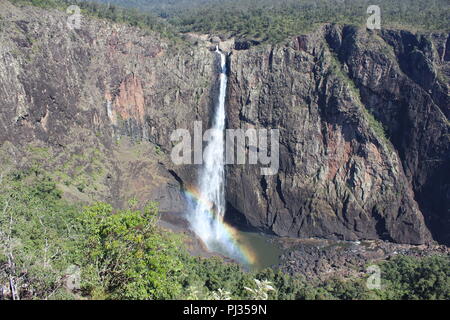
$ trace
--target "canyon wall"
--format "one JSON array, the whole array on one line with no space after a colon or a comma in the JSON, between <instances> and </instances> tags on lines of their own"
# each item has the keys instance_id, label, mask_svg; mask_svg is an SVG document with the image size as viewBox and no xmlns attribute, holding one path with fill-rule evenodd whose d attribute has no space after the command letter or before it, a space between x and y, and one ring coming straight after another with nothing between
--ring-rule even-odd
<instances>
[{"instance_id":1,"label":"canyon wall","mask_svg":"<svg viewBox=\"0 0 450 320\"><path fill-rule=\"evenodd\" d=\"M160 202L162 211L183 211L185 206L179 183L168 170L169 155L171 149L170 134L177 128L192 128L192 121L205 119L205 128L211 105L211 92L215 82L214 58L207 46L189 46L185 43L175 44L162 38L158 34L100 20L83 17L80 29L70 30L66 25L67 15L57 10L44 10L33 7L18 8L5 1L0 1L1 42L0 47L0 95L1 107L0 122L3 163L26 168L36 162L54 175L69 198L83 201L106 200L119 205L136 196L139 201L154 200Z\"/></svg>"},{"instance_id":2,"label":"canyon wall","mask_svg":"<svg viewBox=\"0 0 450 320\"><path fill-rule=\"evenodd\" d=\"M229 103L229 126L245 128L277 128L281 130L280 152L281 166L279 175L260 177L258 168L234 166L228 170L227 188L228 200L235 211L244 213L247 224L272 231L277 235L300 237L321 237L343 239L376 238L400 242L420 243L428 241L430 236L424 222L429 226L435 238L448 243L449 218L450 146L449 126L448 63L447 35L415 36L405 31L390 31L372 32L351 27L328 25L314 33L296 38L286 45L258 47L243 51L235 51L230 59L231 67Z\"/></svg>"},{"instance_id":3,"label":"canyon wall","mask_svg":"<svg viewBox=\"0 0 450 320\"><path fill-rule=\"evenodd\" d=\"M227 165L227 185L228 219L242 225L283 236L341 239L383 239L407 243L428 243L432 238L448 243L450 190L449 81L449 38L447 34L416 35L403 31L370 32L346 26L326 25L311 34L300 36L278 45L240 46L230 49L227 128L264 128L280 130L280 171L274 176L261 176L259 166ZM0 6L0 135L2 167L27 167L36 163L50 172L59 183L67 198L84 201L105 200L122 205L135 196L140 201L157 200L164 212L184 212L186 205L181 189L197 184L196 166L176 166L170 160L172 145L170 134L177 128L193 130L193 122L199 120L207 129L217 87L217 57L211 50L211 43L201 37L190 36L187 41L168 41L157 34L100 20L84 18L80 30L68 30L64 13L27 7L20 9L2 0Z\"/></svg>"}]
</instances>

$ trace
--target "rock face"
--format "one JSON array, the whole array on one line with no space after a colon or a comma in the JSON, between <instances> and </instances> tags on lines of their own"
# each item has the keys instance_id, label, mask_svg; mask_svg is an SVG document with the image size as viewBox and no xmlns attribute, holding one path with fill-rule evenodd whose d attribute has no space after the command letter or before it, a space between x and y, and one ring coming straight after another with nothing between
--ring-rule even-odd
<instances>
[{"instance_id":1,"label":"rock face","mask_svg":"<svg viewBox=\"0 0 450 320\"><path fill-rule=\"evenodd\" d=\"M227 109L228 128L263 128L280 130L280 169L275 176L261 176L259 166L227 165L227 200L230 209L227 218L235 222L282 236L303 237L320 237L345 240L378 239L417 244L430 242L432 238L448 243L450 190L450 153L448 84L449 68L448 35L439 34L418 36L404 31L369 32L346 27L327 25L311 34L297 37L282 45L241 45L229 55L229 87ZM8 165L25 167L36 161L55 176L68 197L83 201L104 200L123 205L134 196L140 201L157 200L164 212L181 212L187 208L181 188L197 184L196 165L175 166L169 158L173 146L169 136L176 129L187 129L192 133L194 121L203 121L203 129L208 127L217 89L217 57L210 51L211 43L200 38L194 42L172 43L155 34L103 21L85 18L79 30L67 30L64 13L27 7L18 8L2 0L0 4L0 137L2 169Z\"/></svg>"},{"instance_id":2,"label":"rock face","mask_svg":"<svg viewBox=\"0 0 450 320\"><path fill-rule=\"evenodd\" d=\"M260 47L245 51L235 51L231 57L231 67L228 122L230 127L247 128L276 128L280 130L280 172L274 176L261 176L257 167L231 166L227 173L227 197L234 214L241 212L245 217L241 220L252 226L271 231L278 235L296 237L321 237L348 240L377 238L403 243L424 243L430 240L429 228L436 239L448 244L450 201L450 142L448 114L449 110L448 80L449 70L447 42L448 35L417 36L401 31L386 31L375 33L353 28L328 25L310 35L298 37L284 46Z\"/></svg>"},{"instance_id":3,"label":"rock face","mask_svg":"<svg viewBox=\"0 0 450 320\"><path fill-rule=\"evenodd\" d=\"M192 128L192 121L204 119L206 127L211 104L211 96L215 75L213 55L206 46L189 46L183 43L173 45L158 35L122 25L111 24L105 21L83 18L81 29L70 30L66 26L67 15L57 10L47 11L32 7L17 8L6 1L0 1L1 41L0 50L0 140L3 155L16 166L29 166L35 160L52 172L70 197L83 200L103 199L121 205L134 196L141 200L158 200L164 211L183 211L185 206L179 183L169 171L165 163L170 163L168 155L171 149L170 134L177 128ZM36 152L36 148L46 153L44 157Z\"/></svg>"}]
</instances>

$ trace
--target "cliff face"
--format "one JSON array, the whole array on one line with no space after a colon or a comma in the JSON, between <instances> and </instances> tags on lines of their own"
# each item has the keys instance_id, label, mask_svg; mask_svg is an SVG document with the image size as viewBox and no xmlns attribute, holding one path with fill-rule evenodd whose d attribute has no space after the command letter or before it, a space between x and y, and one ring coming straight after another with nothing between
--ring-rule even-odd
<instances>
[{"instance_id":1,"label":"cliff face","mask_svg":"<svg viewBox=\"0 0 450 320\"><path fill-rule=\"evenodd\" d=\"M427 243L433 238L448 242L450 190L450 152L448 84L450 54L447 35L416 36L407 32L391 31L372 33L347 27L325 26L316 32L296 38L284 45L250 47L233 51L229 58L230 67L227 118L229 128L280 128L280 170L275 176L261 176L258 166L227 166L227 199L230 210L226 218L283 236L347 239L383 239L409 243ZM162 211L181 212L186 206L180 187L196 184L197 175L195 166L176 166L170 162L171 145L170 134L177 128L193 130L193 121L201 120L207 128L217 85L216 58L201 37L187 45L173 46L157 35L97 20L84 19L81 29L72 31L65 26L66 17L63 13L29 8L19 9L2 0L0 4L0 92L1 110L0 117L2 166L29 166L34 160L50 171L69 197L85 201L100 199L120 204L131 198L160 201Z\"/></svg>"},{"instance_id":2,"label":"cliff face","mask_svg":"<svg viewBox=\"0 0 450 320\"><path fill-rule=\"evenodd\" d=\"M449 218L450 155L448 78L449 72L447 35L417 36L401 31L385 31L374 33L349 27L341 27L328 25L310 35L298 37L285 46L263 47L234 52L231 58L232 67L229 104L229 127L267 127L281 129L281 167L278 175L271 177L261 177L256 167L230 167L227 179L227 194L231 205L239 212L243 212L248 223L284 236L305 237L315 236L341 239L380 238L399 242L420 243L431 239L423 218L437 240L448 242Z\"/></svg>"},{"instance_id":3,"label":"cliff face","mask_svg":"<svg viewBox=\"0 0 450 320\"><path fill-rule=\"evenodd\" d=\"M191 128L193 120L201 120L209 114L211 90L215 74L213 56L207 47L174 47L157 35L122 25L117 25L100 20L83 18L81 29L71 30L66 27L67 15L56 10L48 11L31 7L19 8L1 0L0 91L1 110L0 119L2 156L14 166L26 167L35 162L54 174L69 197L86 201L100 198L120 205L135 195L140 201L151 200L160 201L162 211L183 211L185 206L178 181L169 172L165 164L170 163L168 155L171 149L170 134L177 128Z\"/></svg>"},{"instance_id":4,"label":"cliff face","mask_svg":"<svg viewBox=\"0 0 450 320\"><path fill-rule=\"evenodd\" d=\"M450 216L450 101L449 97L450 53L450 35L415 36L410 33L386 31L380 35L394 53L388 62L369 54L376 51L376 45L364 36L360 42L355 41L355 31L343 29L342 46L335 48L344 63L348 64L350 76L361 89L362 102L383 124L402 162L405 174L428 226L436 239L449 244ZM379 77L378 81L370 80L371 74L373 78ZM372 62L364 56L373 56Z\"/></svg>"}]
</instances>

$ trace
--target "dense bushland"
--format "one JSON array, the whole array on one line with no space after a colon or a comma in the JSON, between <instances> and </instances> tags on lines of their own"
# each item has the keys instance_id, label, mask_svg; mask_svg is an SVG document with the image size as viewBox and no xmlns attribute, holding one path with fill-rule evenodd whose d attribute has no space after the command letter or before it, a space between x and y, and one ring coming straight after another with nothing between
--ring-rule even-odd
<instances>
[{"instance_id":1,"label":"dense bushland","mask_svg":"<svg viewBox=\"0 0 450 320\"><path fill-rule=\"evenodd\" d=\"M245 272L236 264L225 263L218 258L208 259L190 256L183 247L183 237L163 230L158 226L158 210L155 203L148 203L143 209L132 199L127 209L116 209L105 203L98 203L85 207L67 203L53 181L41 170L34 169L2 175L0 181L0 299L44 299L251 299L265 297L272 299L450 299L450 273L449 258L437 256L419 259L401 256L381 264L382 274L382 290L368 290L363 279L334 279L321 283L309 283L299 277L293 277L271 269L255 272Z\"/></svg>"},{"instance_id":2,"label":"dense bushland","mask_svg":"<svg viewBox=\"0 0 450 320\"><path fill-rule=\"evenodd\" d=\"M173 1L139 0L130 1L126 0L97 0L97 2L110 3L131 8L139 8L167 19L182 31L192 31L210 33L218 33L222 32L240 37L250 37L273 42L279 41L289 36L296 35L310 30L323 23L340 23L361 25L365 23L368 16L366 9L374 3L368 0L232 0L195 0L191 1L183 0ZM448 30L448 23L450 16L450 5L444 0L434 0L430 1L412 0L396 1L382 0L375 3L380 6L383 26L398 27L422 30Z\"/></svg>"},{"instance_id":3,"label":"dense bushland","mask_svg":"<svg viewBox=\"0 0 450 320\"><path fill-rule=\"evenodd\" d=\"M123 22L157 31L171 38L176 37L177 32L193 32L218 34L226 37L233 36L239 38L254 39L263 42L280 42L288 37L301 34L313 30L319 25L325 23L331 23L350 24L364 26L368 17L367 8L374 3L368 0L206 0L181 0L171 1L149 0L83 0L10 0L18 4L31 4L46 7L66 7L70 4L76 4L80 6L84 13L118 22ZM400 1L380 0L376 3L381 9L382 27L398 28L421 31L450 31L450 6L447 0L406 0Z\"/></svg>"}]
</instances>

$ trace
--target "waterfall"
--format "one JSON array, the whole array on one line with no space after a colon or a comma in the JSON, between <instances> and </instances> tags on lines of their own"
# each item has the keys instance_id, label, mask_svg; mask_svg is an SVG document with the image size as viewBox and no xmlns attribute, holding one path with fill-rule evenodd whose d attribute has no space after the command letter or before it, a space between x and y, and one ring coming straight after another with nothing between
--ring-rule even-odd
<instances>
[{"instance_id":1,"label":"waterfall","mask_svg":"<svg viewBox=\"0 0 450 320\"><path fill-rule=\"evenodd\" d=\"M209 210L213 211L216 219L222 222L225 211L225 178L224 165L225 151L224 147L225 113L225 104L227 83L226 66L226 56L216 47L216 53L220 55L220 85L218 101L217 105L214 111L211 134L208 144L204 152L204 167L200 179L200 192L206 203L212 206Z\"/></svg>"},{"instance_id":2,"label":"waterfall","mask_svg":"<svg viewBox=\"0 0 450 320\"><path fill-rule=\"evenodd\" d=\"M189 218L192 229L211 251L215 251L242 262L246 262L246 258L238 244L233 237L233 232L232 228L226 225L223 220L226 208L225 197L225 173L224 169L225 159L225 141L224 137L225 127L227 75L226 57L224 53L217 47L216 52L220 57L220 85L218 99L214 109L214 114L212 120L212 127L209 131L210 135L205 149L203 153L203 166L199 176L199 186L198 195Z\"/></svg>"}]
</instances>

